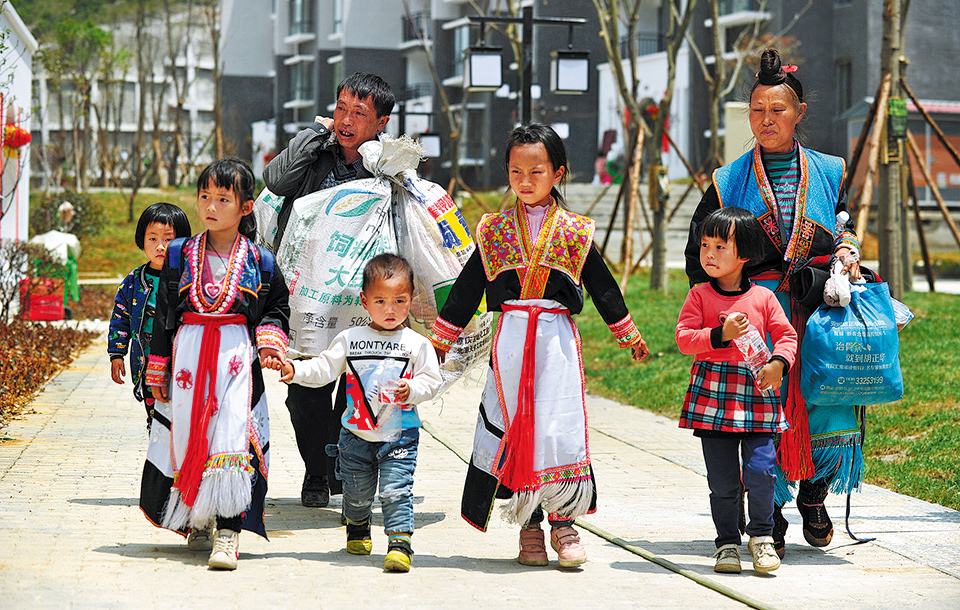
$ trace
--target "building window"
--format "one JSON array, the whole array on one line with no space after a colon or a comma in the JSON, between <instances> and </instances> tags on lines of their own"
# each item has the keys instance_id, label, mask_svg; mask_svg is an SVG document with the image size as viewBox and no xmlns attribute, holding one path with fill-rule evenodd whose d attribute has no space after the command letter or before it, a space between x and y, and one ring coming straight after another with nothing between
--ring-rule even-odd
<instances>
[{"instance_id":1,"label":"building window","mask_svg":"<svg viewBox=\"0 0 960 610\"><path fill-rule=\"evenodd\" d=\"M290 100L308 100L312 99L312 70L313 64L309 62L303 62L291 65L290 76Z\"/></svg>"},{"instance_id":2,"label":"building window","mask_svg":"<svg viewBox=\"0 0 960 610\"><path fill-rule=\"evenodd\" d=\"M852 62L848 60L837 61L836 68L837 111L841 112L852 106Z\"/></svg>"},{"instance_id":3,"label":"building window","mask_svg":"<svg viewBox=\"0 0 960 610\"><path fill-rule=\"evenodd\" d=\"M290 13L290 24L289 33L292 35L314 32L314 27L313 10L314 0L291 0Z\"/></svg>"},{"instance_id":4,"label":"building window","mask_svg":"<svg viewBox=\"0 0 960 610\"><path fill-rule=\"evenodd\" d=\"M752 0L720 0L718 8L718 12L720 16L728 15L737 12L755 10L757 9L756 3Z\"/></svg>"},{"instance_id":5,"label":"building window","mask_svg":"<svg viewBox=\"0 0 960 610\"><path fill-rule=\"evenodd\" d=\"M485 148L483 142L483 131L485 111L481 108L467 108L464 113L461 135L459 144L461 163L468 165L482 165L485 157Z\"/></svg>"},{"instance_id":6,"label":"building window","mask_svg":"<svg viewBox=\"0 0 960 610\"><path fill-rule=\"evenodd\" d=\"M343 33L343 15L344 13L343 0L333 0L333 33Z\"/></svg>"},{"instance_id":7,"label":"building window","mask_svg":"<svg viewBox=\"0 0 960 610\"><path fill-rule=\"evenodd\" d=\"M426 41L432 38L430 34L430 12L417 12L408 17L405 13L402 17L403 41L406 42L415 41L419 41L421 35Z\"/></svg>"}]
</instances>

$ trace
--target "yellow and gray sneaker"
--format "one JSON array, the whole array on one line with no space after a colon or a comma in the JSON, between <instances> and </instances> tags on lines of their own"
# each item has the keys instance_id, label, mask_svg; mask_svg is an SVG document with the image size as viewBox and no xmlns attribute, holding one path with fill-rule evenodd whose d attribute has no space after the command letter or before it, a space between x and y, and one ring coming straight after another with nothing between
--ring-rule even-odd
<instances>
[{"instance_id":1,"label":"yellow and gray sneaker","mask_svg":"<svg viewBox=\"0 0 960 610\"><path fill-rule=\"evenodd\" d=\"M372 551L371 529L369 520L362 523L356 524L349 522L346 524L347 534L347 552L352 554L361 555L369 555Z\"/></svg>"},{"instance_id":2,"label":"yellow and gray sneaker","mask_svg":"<svg viewBox=\"0 0 960 610\"><path fill-rule=\"evenodd\" d=\"M413 554L410 535L393 535L389 536L388 552L385 558L384 565L384 570L388 572L409 572Z\"/></svg>"}]
</instances>

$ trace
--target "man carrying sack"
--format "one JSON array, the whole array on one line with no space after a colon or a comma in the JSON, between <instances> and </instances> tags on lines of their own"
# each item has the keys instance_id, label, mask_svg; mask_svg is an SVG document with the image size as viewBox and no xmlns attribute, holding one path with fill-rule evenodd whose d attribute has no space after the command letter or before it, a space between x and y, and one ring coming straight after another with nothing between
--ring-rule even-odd
<instances>
[{"instance_id":1,"label":"man carrying sack","mask_svg":"<svg viewBox=\"0 0 960 610\"><path fill-rule=\"evenodd\" d=\"M359 148L362 144L375 139L388 123L396 99L389 85L377 75L357 72L341 82L337 90L337 102L332 123L328 120L301 130L284 150L264 167L264 182L273 194L284 198L277 222L277 231L273 241L274 250L278 252L295 199L303 196L372 175L364 168ZM333 396L336 383L314 389L290 383L286 404L289 409L298 447L306 469L301 492L302 505L310 507L324 507L328 505L330 495L342 493L341 484L334 477L335 460L326 455L325 445L337 442L340 418L345 407L344 386L342 382L336 401Z\"/></svg>"}]
</instances>

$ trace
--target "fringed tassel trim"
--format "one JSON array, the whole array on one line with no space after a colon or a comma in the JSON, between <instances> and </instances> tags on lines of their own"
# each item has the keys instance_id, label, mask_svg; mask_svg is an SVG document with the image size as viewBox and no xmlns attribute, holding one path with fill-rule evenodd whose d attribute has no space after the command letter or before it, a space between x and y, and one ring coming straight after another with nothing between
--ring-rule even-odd
<instances>
[{"instance_id":1,"label":"fringed tassel trim","mask_svg":"<svg viewBox=\"0 0 960 610\"><path fill-rule=\"evenodd\" d=\"M859 439L860 435L858 431L836 435L832 435L823 439L816 438L812 440L811 447L813 460L816 470L816 479L830 481L830 491L839 494L845 494L854 491L860 491L864 473L864 461Z\"/></svg>"},{"instance_id":2,"label":"fringed tassel trim","mask_svg":"<svg viewBox=\"0 0 960 610\"><path fill-rule=\"evenodd\" d=\"M783 408L790 428L781 434L778 450L778 463L788 479L794 481L813 478L815 472L810 447L811 442L807 409L800 387L800 366L790 367L788 375L788 398ZM798 334L798 344L802 343L807 316L796 301L792 302L791 321Z\"/></svg>"},{"instance_id":3,"label":"fringed tassel trim","mask_svg":"<svg viewBox=\"0 0 960 610\"><path fill-rule=\"evenodd\" d=\"M191 508L182 501L180 491L176 488L172 488L170 492L170 496L162 512L161 526L167 529L178 531L186 530L190 518Z\"/></svg>"},{"instance_id":4,"label":"fringed tassel trim","mask_svg":"<svg viewBox=\"0 0 960 610\"><path fill-rule=\"evenodd\" d=\"M190 517L190 525L195 526L200 526L219 515L229 517L242 514L251 504L252 496L252 470L248 463L247 468L236 468L209 470L205 472Z\"/></svg>"},{"instance_id":5,"label":"fringed tassel trim","mask_svg":"<svg viewBox=\"0 0 960 610\"><path fill-rule=\"evenodd\" d=\"M544 485L535 490L523 490L516 493L501 510L502 518L511 524L526 525L536 508L542 505L546 512L558 514L571 519L587 514L590 510L594 495L594 485L592 477L579 480L568 480Z\"/></svg>"},{"instance_id":6,"label":"fringed tassel trim","mask_svg":"<svg viewBox=\"0 0 960 610\"><path fill-rule=\"evenodd\" d=\"M775 467L776 482L775 483L775 504L782 507L789 503L796 495L797 482L788 480L778 463Z\"/></svg>"}]
</instances>

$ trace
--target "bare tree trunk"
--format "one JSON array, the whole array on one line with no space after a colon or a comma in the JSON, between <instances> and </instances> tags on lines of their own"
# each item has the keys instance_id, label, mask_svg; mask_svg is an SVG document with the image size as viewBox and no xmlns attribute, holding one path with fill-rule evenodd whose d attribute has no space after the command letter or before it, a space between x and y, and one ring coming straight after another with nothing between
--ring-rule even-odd
<instances>
[{"instance_id":1,"label":"bare tree trunk","mask_svg":"<svg viewBox=\"0 0 960 610\"><path fill-rule=\"evenodd\" d=\"M220 63L220 41L221 37L220 22L220 16L218 8L219 0L210 0L205 12L211 41L213 60L213 70L212 74L214 95L214 133L215 155L218 159L224 157L223 125L223 115L221 103L221 93L222 67Z\"/></svg>"},{"instance_id":2,"label":"bare tree trunk","mask_svg":"<svg viewBox=\"0 0 960 610\"><path fill-rule=\"evenodd\" d=\"M629 173L628 203L623 237L624 241L622 267L620 286L621 293L625 294L628 281L633 264L633 237L636 213L638 207L640 176L644 144L644 133L641 125L636 123L635 128L637 133Z\"/></svg>"}]
</instances>

